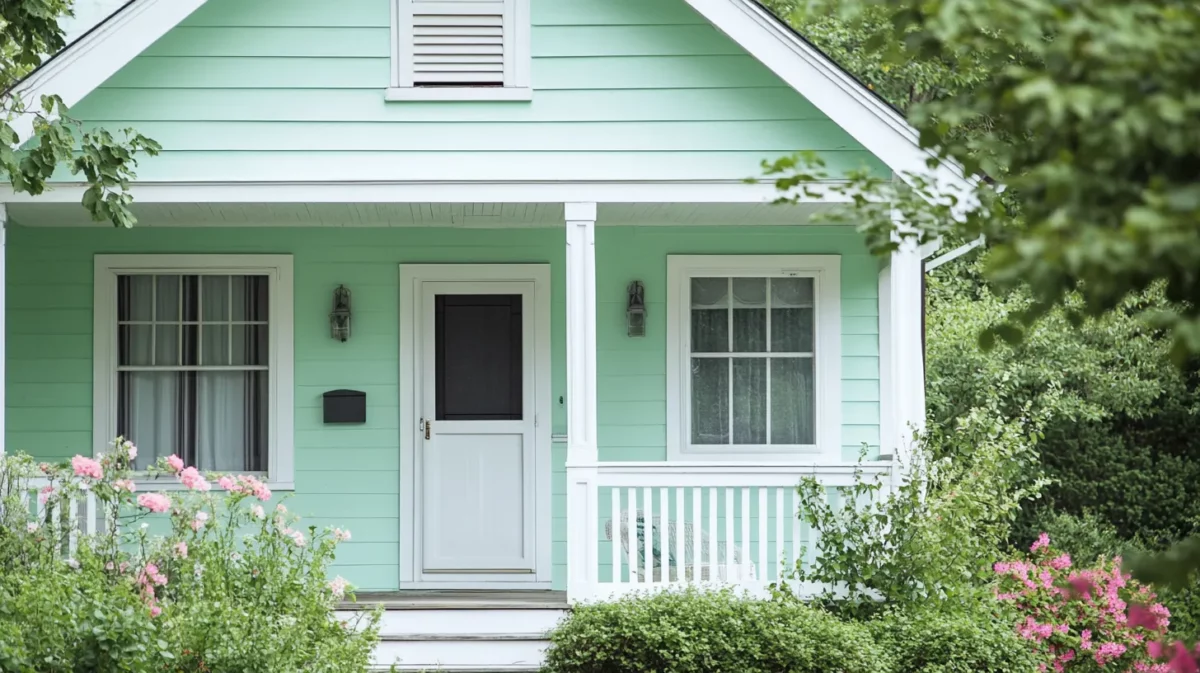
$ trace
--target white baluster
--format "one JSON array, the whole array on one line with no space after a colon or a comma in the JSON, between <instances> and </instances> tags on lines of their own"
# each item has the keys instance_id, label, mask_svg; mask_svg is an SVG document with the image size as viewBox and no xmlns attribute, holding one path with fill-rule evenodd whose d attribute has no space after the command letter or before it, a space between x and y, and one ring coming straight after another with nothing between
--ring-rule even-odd
<instances>
[{"instance_id":1,"label":"white baluster","mask_svg":"<svg viewBox=\"0 0 1200 673\"><path fill-rule=\"evenodd\" d=\"M708 537L709 556L708 571L708 580L715 583L719 578L718 550L717 540L718 534L718 488L709 488L709 515L706 530Z\"/></svg>"},{"instance_id":2,"label":"white baluster","mask_svg":"<svg viewBox=\"0 0 1200 673\"><path fill-rule=\"evenodd\" d=\"M660 561L661 569L659 582L664 584L670 582L670 539L669 496L668 489L660 486L659 495L659 502L661 509L659 517L660 521L659 530Z\"/></svg>"},{"instance_id":3,"label":"white baluster","mask_svg":"<svg viewBox=\"0 0 1200 673\"><path fill-rule=\"evenodd\" d=\"M685 582L684 537L686 533L685 500L685 489L681 487L675 487L675 517L674 521L675 539L675 582Z\"/></svg>"},{"instance_id":4,"label":"white baluster","mask_svg":"<svg viewBox=\"0 0 1200 673\"><path fill-rule=\"evenodd\" d=\"M617 584L622 584L622 574L620 548L621 543L620 518L620 488L615 486L610 489L610 505L611 555L612 583Z\"/></svg>"},{"instance_id":5,"label":"white baluster","mask_svg":"<svg viewBox=\"0 0 1200 673\"><path fill-rule=\"evenodd\" d=\"M638 584L638 544L636 536L637 516L637 497L635 488L629 487L627 491L627 530L626 528L628 562L630 575L630 584Z\"/></svg>"},{"instance_id":6,"label":"white baluster","mask_svg":"<svg viewBox=\"0 0 1200 673\"><path fill-rule=\"evenodd\" d=\"M692 505L692 556L690 569L692 582L700 582L703 576L702 567L702 535L703 527L702 508L703 492L701 488L695 487L691 489Z\"/></svg>"},{"instance_id":7,"label":"white baluster","mask_svg":"<svg viewBox=\"0 0 1200 673\"><path fill-rule=\"evenodd\" d=\"M735 518L734 505L734 489L731 487L724 487L725 499L725 561L724 565L725 571L723 580L728 583L735 579L733 559L735 546L734 527Z\"/></svg>"},{"instance_id":8,"label":"white baluster","mask_svg":"<svg viewBox=\"0 0 1200 673\"><path fill-rule=\"evenodd\" d=\"M750 487L741 487L741 508L740 517L741 523L740 562L737 566L737 581L745 581L748 577L751 545L750 540Z\"/></svg>"},{"instance_id":9,"label":"white baluster","mask_svg":"<svg viewBox=\"0 0 1200 673\"><path fill-rule=\"evenodd\" d=\"M767 488L761 486L758 490L758 534L759 538L758 547L758 559L755 579L766 583L769 579L769 571L770 565L768 561L767 545L768 527L768 507Z\"/></svg>"},{"instance_id":10,"label":"white baluster","mask_svg":"<svg viewBox=\"0 0 1200 673\"><path fill-rule=\"evenodd\" d=\"M798 515L799 511L799 495L793 490L791 497L793 505L791 509L792 537L791 550L792 548L792 558L798 563L803 560L800 557L800 544L801 540L800 531L800 524Z\"/></svg>"},{"instance_id":11,"label":"white baluster","mask_svg":"<svg viewBox=\"0 0 1200 673\"><path fill-rule=\"evenodd\" d=\"M87 534L92 535L97 532L96 499L95 494L89 491L85 503L85 514L86 518L85 525Z\"/></svg>"},{"instance_id":12,"label":"white baluster","mask_svg":"<svg viewBox=\"0 0 1200 673\"><path fill-rule=\"evenodd\" d=\"M784 502L785 488L777 488L775 492L776 496L775 501L775 511L776 523L775 544L777 568L776 580L784 580L786 569L786 562L784 528L785 513Z\"/></svg>"},{"instance_id":13,"label":"white baluster","mask_svg":"<svg viewBox=\"0 0 1200 673\"><path fill-rule=\"evenodd\" d=\"M79 530L77 513L78 507L78 501L73 497L66 500L66 504L68 547L68 558L74 558L77 551Z\"/></svg>"},{"instance_id":14,"label":"white baluster","mask_svg":"<svg viewBox=\"0 0 1200 673\"><path fill-rule=\"evenodd\" d=\"M646 582L650 583L654 583L655 561L653 547L654 529L653 520L654 522L653 489L644 486L643 491L645 519L644 530L644 547L645 549L644 558L646 566Z\"/></svg>"}]
</instances>

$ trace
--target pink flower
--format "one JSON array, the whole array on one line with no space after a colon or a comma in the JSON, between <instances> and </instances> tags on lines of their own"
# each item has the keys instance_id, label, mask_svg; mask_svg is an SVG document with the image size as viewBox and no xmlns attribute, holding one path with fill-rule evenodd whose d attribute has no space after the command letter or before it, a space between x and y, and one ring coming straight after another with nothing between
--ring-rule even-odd
<instances>
[{"instance_id":1,"label":"pink flower","mask_svg":"<svg viewBox=\"0 0 1200 673\"><path fill-rule=\"evenodd\" d=\"M292 539L294 543L297 547L304 547L306 543L303 533L299 531L290 531L288 534Z\"/></svg>"},{"instance_id":2,"label":"pink flower","mask_svg":"<svg viewBox=\"0 0 1200 673\"><path fill-rule=\"evenodd\" d=\"M127 440L123 442L122 447L125 450L128 457L129 461L133 461L137 458L138 452L137 447L132 443Z\"/></svg>"},{"instance_id":3,"label":"pink flower","mask_svg":"<svg viewBox=\"0 0 1200 673\"><path fill-rule=\"evenodd\" d=\"M188 546L186 542L181 541L177 543L174 547L176 556L182 559L186 559L188 556Z\"/></svg>"},{"instance_id":4,"label":"pink flower","mask_svg":"<svg viewBox=\"0 0 1200 673\"><path fill-rule=\"evenodd\" d=\"M222 476L217 481L218 485L224 490L232 492L241 492L240 488L232 478L228 476Z\"/></svg>"},{"instance_id":5,"label":"pink flower","mask_svg":"<svg viewBox=\"0 0 1200 673\"><path fill-rule=\"evenodd\" d=\"M1126 650L1126 646L1122 644L1114 642L1107 642L1100 645L1100 646L1093 655L1095 660L1098 664L1103 665L1116 658L1124 654Z\"/></svg>"},{"instance_id":6,"label":"pink flower","mask_svg":"<svg viewBox=\"0 0 1200 673\"><path fill-rule=\"evenodd\" d=\"M35 533L38 529L38 524L34 522L29 522L26 526L27 533Z\"/></svg>"},{"instance_id":7,"label":"pink flower","mask_svg":"<svg viewBox=\"0 0 1200 673\"><path fill-rule=\"evenodd\" d=\"M206 522L209 518L209 513L202 511L198 511L195 515L195 519L202 522Z\"/></svg>"},{"instance_id":8,"label":"pink flower","mask_svg":"<svg viewBox=\"0 0 1200 673\"><path fill-rule=\"evenodd\" d=\"M47 485L39 491L38 499L39 505L45 505L52 494L53 494L54 490L53 486Z\"/></svg>"},{"instance_id":9,"label":"pink flower","mask_svg":"<svg viewBox=\"0 0 1200 673\"><path fill-rule=\"evenodd\" d=\"M169 510L171 504L169 498L165 495L157 493L146 493L138 496L137 500L137 504L156 513L162 513Z\"/></svg>"},{"instance_id":10,"label":"pink flower","mask_svg":"<svg viewBox=\"0 0 1200 673\"><path fill-rule=\"evenodd\" d=\"M1049 561L1049 565L1056 570L1063 570L1069 568L1071 565L1071 559L1069 555L1065 553Z\"/></svg>"},{"instance_id":11,"label":"pink flower","mask_svg":"<svg viewBox=\"0 0 1200 673\"><path fill-rule=\"evenodd\" d=\"M161 614L162 610L160 606L155 605L151 607L150 613L152 618L157 617Z\"/></svg>"},{"instance_id":12,"label":"pink flower","mask_svg":"<svg viewBox=\"0 0 1200 673\"><path fill-rule=\"evenodd\" d=\"M103 469L98 461L78 455L71 459L71 464L75 475L81 477L88 477L98 480L103 478Z\"/></svg>"},{"instance_id":13,"label":"pink flower","mask_svg":"<svg viewBox=\"0 0 1200 673\"><path fill-rule=\"evenodd\" d=\"M113 481L112 485L117 491L123 490L131 493L136 492L137 488L136 484L134 481L127 479L121 479Z\"/></svg>"},{"instance_id":14,"label":"pink flower","mask_svg":"<svg viewBox=\"0 0 1200 673\"><path fill-rule=\"evenodd\" d=\"M176 455L173 454L167 458L166 461L170 470L177 473L184 469L184 462Z\"/></svg>"},{"instance_id":15,"label":"pink flower","mask_svg":"<svg viewBox=\"0 0 1200 673\"><path fill-rule=\"evenodd\" d=\"M1033 544L1030 549L1031 552L1036 552L1040 549L1047 548L1050 543L1049 537L1047 533L1043 532Z\"/></svg>"},{"instance_id":16,"label":"pink flower","mask_svg":"<svg viewBox=\"0 0 1200 673\"><path fill-rule=\"evenodd\" d=\"M335 540L339 542L351 540L351 534L348 530L344 530L339 528L334 528L332 532Z\"/></svg>"},{"instance_id":17,"label":"pink flower","mask_svg":"<svg viewBox=\"0 0 1200 673\"><path fill-rule=\"evenodd\" d=\"M250 510L252 516L257 519L263 519L265 516L265 512L262 506L258 505L254 505Z\"/></svg>"},{"instance_id":18,"label":"pink flower","mask_svg":"<svg viewBox=\"0 0 1200 673\"><path fill-rule=\"evenodd\" d=\"M1081 649L1086 650L1090 650L1092 647L1092 631L1089 629L1083 629L1080 636L1081 640Z\"/></svg>"},{"instance_id":19,"label":"pink flower","mask_svg":"<svg viewBox=\"0 0 1200 673\"><path fill-rule=\"evenodd\" d=\"M339 576L334 578L328 585L333 596L340 599L344 596L349 584L346 580Z\"/></svg>"},{"instance_id":20,"label":"pink flower","mask_svg":"<svg viewBox=\"0 0 1200 673\"><path fill-rule=\"evenodd\" d=\"M211 485L199 472L195 467L188 467L179 472L179 481L186 487L192 490L206 492L210 490Z\"/></svg>"}]
</instances>

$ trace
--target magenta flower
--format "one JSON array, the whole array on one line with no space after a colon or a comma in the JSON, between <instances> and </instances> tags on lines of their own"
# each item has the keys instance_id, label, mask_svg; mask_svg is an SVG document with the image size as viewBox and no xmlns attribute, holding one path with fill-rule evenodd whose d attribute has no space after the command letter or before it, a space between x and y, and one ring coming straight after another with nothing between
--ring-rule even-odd
<instances>
[{"instance_id":1,"label":"magenta flower","mask_svg":"<svg viewBox=\"0 0 1200 673\"><path fill-rule=\"evenodd\" d=\"M77 455L71 459L71 464L75 475L81 477L88 477L98 480L103 478L103 470L99 462L93 459L87 458L80 455Z\"/></svg>"},{"instance_id":2,"label":"magenta flower","mask_svg":"<svg viewBox=\"0 0 1200 673\"><path fill-rule=\"evenodd\" d=\"M138 496L137 504L155 513L163 513L169 510L171 504L169 498L165 495L157 493L146 493Z\"/></svg>"},{"instance_id":3,"label":"magenta flower","mask_svg":"<svg viewBox=\"0 0 1200 673\"><path fill-rule=\"evenodd\" d=\"M1071 566L1071 559L1069 555L1064 553L1050 561L1048 565L1057 570L1065 570Z\"/></svg>"},{"instance_id":4,"label":"magenta flower","mask_svg":"<svg viewBox=\"0 0 1200 673\"><path fill-rule=\"evenodd\" d=\"M1047 548L1050 543L1049 537L1047 533L1043 532L1033 544L1030 549L1031 552L1036 552L1040 549Z\"/></svg>"}]
</instances>

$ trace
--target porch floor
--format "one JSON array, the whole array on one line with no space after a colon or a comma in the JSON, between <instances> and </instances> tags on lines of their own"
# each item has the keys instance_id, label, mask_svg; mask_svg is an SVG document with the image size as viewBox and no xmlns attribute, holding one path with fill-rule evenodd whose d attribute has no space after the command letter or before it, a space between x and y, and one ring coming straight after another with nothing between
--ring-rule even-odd
<instances>
[{"instance_id":1,"label":"porch floor","mask_svg":"<svg viewBox=\"0 0 1200 673\"><path fill-rule=\"evenodd\" d=\"M568 605L565 591L530 590L402 590L381 592L360 592L356 594L357 603L343 602L339 609L357 609L380 606L387 610L472 609L566 609Z\"/></svg>"}]
</instances>

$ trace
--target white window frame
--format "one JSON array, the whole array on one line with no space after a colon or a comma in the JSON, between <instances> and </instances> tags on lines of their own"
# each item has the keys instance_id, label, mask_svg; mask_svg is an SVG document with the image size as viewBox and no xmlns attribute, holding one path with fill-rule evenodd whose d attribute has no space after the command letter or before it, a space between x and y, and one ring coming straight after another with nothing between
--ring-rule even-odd
<instances>
[{"instance_id":1,"label":"white window frame","mask_svg":"<svg viewBox=\"0 0 1200 673\"><path fill-rule=\"evenodd\" d=\"M505 25L505 46L506 52L504 85L499 87L473 87L469 86L419 87L413 85L412 66L412 26L404 17L412 15L401 10L401 3L411 3L413 0L391 0L391 83L385 94L386 101L532 101L531 74L531 17L530 0L504 0L506 17L511 16L511 25ZM508 58L508 49L511 49L512 59ZM457 5L468 3L447 3Z\"/></svg>"},{"instance_id":2,"label":"white window frame","mask_svg":"<svg viewBox=\"0 0 1200 673\"><path fill-rule=\"evenodd\" d=\"M837 255L669 255L667 261L667 450L669 461L690 461L787 462L799 459L839 461L841 456L841 369L841 301L840 278L841 257ZM692 277L806 277L814 280L814 335L815 445L692 445L691 440L690 353L691 329L691 282Z\"/></svg>"},{"instance_id":3,"label":"white window frame","mask_svg":"<svg viewBox=\"0 0 1200 673\"><path fill-rule=\"evenodd\" d=\"M93 445L95 453L107 451L117 431L117 330L118 276L125 274L230 275L265 275L269 277L268 336L268 463L267 482L273 490L294 490L294 344L293 261L291 255L200 254L194 255L149 254L96 255L94 260L93 387ZM154 488L173 488L175 483L154 481Z\"/></svg>"}]
</instances>

